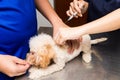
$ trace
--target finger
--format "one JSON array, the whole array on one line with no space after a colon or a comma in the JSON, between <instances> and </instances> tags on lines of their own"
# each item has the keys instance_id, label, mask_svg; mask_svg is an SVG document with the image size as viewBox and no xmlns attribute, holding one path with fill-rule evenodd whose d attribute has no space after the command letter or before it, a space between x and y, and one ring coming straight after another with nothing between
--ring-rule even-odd
<instances>
[{"instance_id":1,"label":"finger","mask_svg":"<svg viewBox=\"0 0 120 80\"><path fill-rule=\"evenodd\" d=\"M69 16L71 16L69 9L67 12L66 10L66 14Z\"/></svg>"},{"instance_id":2,"label":"finger","mask_svg":"<svg viewBox=\"0 0 120 80\"><path fill-rule=\"evenodd\" d=\"M79 1L78 4L78 9L83 9L84 4L85 5L84 1Z\"/></svg>"},{"instance_id":3,"label":"finger","mask_svg":"<svg viewBox=\"0 0 120 80\"><path fill-rule=\"evenodd\" d=\"M77 3L78 0L73 0L74 5L76 3Z\"/></svg>"},{"instance_id":4,"label":"finger","mask_svg":"<svg viewBox=\"0 0 120 80\"><path fill-rule=\"evenodd\" d=\"M76 15L75 18L78 18L78 15Z\"/></svg>"},{"instance_id":5,"label":"finger","mask_svg":"<svg viewBox=\"0 0 120 80\"><path fill-rule=\"evenodd\" d=\"M71 7L70 7L69 11L72 16L74 13Z\"/></svg>"},{"instance_id":6,"label":"finger","mask_svg":"<svg viewBox=\"0 0 120 80\"><path fill-rule=\"evenodd\" d=\"M79 15L81 12L81 11L79 7L80 3L79 2L81 1L76 1L74 2L73 2L75 13L76 11Z\"/></svg>"},{"instance_id":7,"label":"finger","mask_svg":"<svg viewBox=\"0 0 120 80\"><path fill-rule=\"evenodd\" d=\"M22 73L26 71L30 66L29 64L24 65L16 64L17 66L17 70L18 68L17 73Z\"/></svg>"},{"instance_id":8,"label":"finger","mask_svg":"<svg viewBox=\"0 0 120 80\"><path fill-rule=\"evenodd\" d=\"M24 65L28 63L24 60L20 59L16 57L13 58L15 63L19 64L23 64Z\"/></svg>"},{"instance_id":9,"label":"finger","mask_svg":"<svg viewBox=\"0 0 120 80\"><path fill-rule=\"evenodd\" d=\"M74 9L73 2L71 2L69 8L69 10L65 13L69 16L72 16L74 14L75 10Z\"/></svg>"},{"instance_id":10,"label":"finger","mask_svg":"<svg viewBox=\"0 0 120 80\"><path fill-rule=\"evenodd\" d=\"M26 70L25 72L17 73L16 76L18 76L22 75L26 73Z\"/></svg>"},{"instance_id":11,"label":"finger","mask_svg":"<svg viewBox=\"0 0 120 80\"><path fill-rule=\"evenodd\" d=\"M84 1L81 1L81 5L79 7L81 10L81 14L83 14L87 11L88 7L88 3Z\"/></svg>"},{"instance_id":12,"label":"finger","mask_svg":"<svg viewBox=\"0 0 120 80\"><path fill-rule=\"evenodd\" d=\"M70 4L70 7L74 14L76 11L76 10L72 1Z\"/></svg>"},{"instance_id":13,"label":"finger","mask_svg":"<svg viewBox=\"0 0 120 80\"><path fill-rule=\"evenodd\" d=\"M80 10L78 15L81 17L82 17L82 10L84 5L83 2L79 1L78 4L79 4L78 7L79 11Z\"/></svg>"}]
</instances>

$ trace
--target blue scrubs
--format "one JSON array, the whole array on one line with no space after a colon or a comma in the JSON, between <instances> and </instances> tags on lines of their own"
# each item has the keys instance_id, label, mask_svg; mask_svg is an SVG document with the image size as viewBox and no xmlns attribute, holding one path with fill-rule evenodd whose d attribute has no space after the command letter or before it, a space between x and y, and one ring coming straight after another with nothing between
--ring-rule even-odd
<instances>
[{"instance_id":1,"label":"blue scrubs","mask_svg":"<svg viewBox=\"0 0 120 80\"><path fill-rule=\"evenodd\" d=\"M89 11L88 16L88 21L92 21L101 17L113 11L114 10L118 9L119 7L120 9L120 0L86 0L89 2L89 6L88 13Z\"/></svg>"},{"instance_id":2,"label":"blue scrubs","mask_svg":"<svg viewBox=\"0 0 120 80\"><path fill-rule=\"evenodd\" d=\"M88 22L92 21L104 16L109 13L119 8L120 8L120 0L86 0L89 2L88 15ZM97 34L91 35L92 38L107 37L108 37L108 40L102 44L104 44L105 43L106 45L106 42L108 46L116 46L119 42L120 44L120 38L119 33L120 35L120 30L116 30L116 31L109 32ZM116 41L116 45L115 43ZM99 43L101 44L103 43Z\"/></svg>"},{"instance_id":3,"label":"blue scrubs","mask_svg":"<svg viewBox=\"0 0 120 80\"><path fill-rule=\"evenodd\" d=\"M19 57L19 58L24 59L25 59L26 54L29 50L29 46L28 44L30 37L31 37L37 34L37 29L36 12L34 0L0 0L0 54L6 54ZM1 73L0 74L0 80L13 80L13 78L9 78L9 77Z\"/></svg>"}]
</instances>

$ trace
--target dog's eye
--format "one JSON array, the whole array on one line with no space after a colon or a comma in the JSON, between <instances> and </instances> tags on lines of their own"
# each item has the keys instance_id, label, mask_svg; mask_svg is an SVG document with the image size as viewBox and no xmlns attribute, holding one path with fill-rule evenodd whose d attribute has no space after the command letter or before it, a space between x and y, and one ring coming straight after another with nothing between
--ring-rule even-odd
<instances>
[{"instance_id":1,"label":"dog's eye","mask_svg":"<svg viewBox=\"0 0 120 80\"><path fill-rule=\"evenodd\" d=\"M29 52L33 55L36 53L34 52Z\"/></svg>"}]
</instances>

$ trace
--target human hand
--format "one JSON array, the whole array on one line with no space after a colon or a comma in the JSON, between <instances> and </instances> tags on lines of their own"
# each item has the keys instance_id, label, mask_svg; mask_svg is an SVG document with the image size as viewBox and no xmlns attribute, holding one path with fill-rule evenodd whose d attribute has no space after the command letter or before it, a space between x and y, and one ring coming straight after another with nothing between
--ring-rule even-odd
<instances>
[{"instance_id":1,"label":"human hand","mask_svg":"<svg viewBox=\"0 0 120 80\"><path fill-rule=\"evenodd\" d=\"M18 76L23 74L27 72L26 71L30 66L27 62L23 60L13 56L7 55L0 55L0 72L1 72L11 77Z\"/></svg>"},{"instance_id":2,"label":"human hand","mask_svg":"<svg viewBox=\"0 0 120 80\"><path fill-rule=\"evenodd\" d=\"M70 28L60 28L55 37L54 36L54 40L57 44L61 45L66 44L64 43L68 40L76 40L80 38L80 37L77 32L76 28L72 28L68 27Z\"/></svg>"},{"instance_id":3,"label":"human hand","mask_svg":"<svg viewBox=\"0 0 120 80\"><path fill-rule=\"evenodd\" d=\"M88 2L87 2L83 0L72 0L74 1L70 3L70 6L68 11L66 11L66 14L69 16L73 15L73 13L77 12L77 15L75 16L76 18L81 17L82 17L83 14L87 11L88 7Z\"/></svg>"},{"instance_id":4,"label":"human hand","mask_svg":"<svg viewBox=\"0 0 120 80\"><path fill-rule=\"evenodd\" d=\"M53 36L54 40L61 28L69 28L69 26L62 22L57 22L59 23L55 23L53 26Z\"/></svg>"},{"instance_id":5,"label":"human hand","mask_svg":"<svg viewBox=\"0 0 120 80\"><path fill-rule=\"evenodd\" d=\"M77 36L77 32L76 34L74 28L67 27L69 28L66 27L64 28L60 28L57 34L54 38L55 42L59 45L67 45L68 47L68 53L72 53L74 50L79 48L80 44L80 43L82 40L82 38L78 37Z\"/></svg>"}]
</instances>

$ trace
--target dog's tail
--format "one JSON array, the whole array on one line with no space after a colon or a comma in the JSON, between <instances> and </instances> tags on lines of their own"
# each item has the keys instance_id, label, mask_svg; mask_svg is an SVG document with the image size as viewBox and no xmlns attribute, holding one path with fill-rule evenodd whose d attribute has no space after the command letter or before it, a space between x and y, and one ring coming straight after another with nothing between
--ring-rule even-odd
<instances>
[{"instance_id":1,"label":"dog's tail","mask_svg":"<svg viewBox=\"0 0 120 80\"><path fill-rule=\"evenodd\" d=\"M100 38L92 40L91 39L91 44L95 44L106 41L108 38L104 37Z\"/></svg>"}]
</instances>

